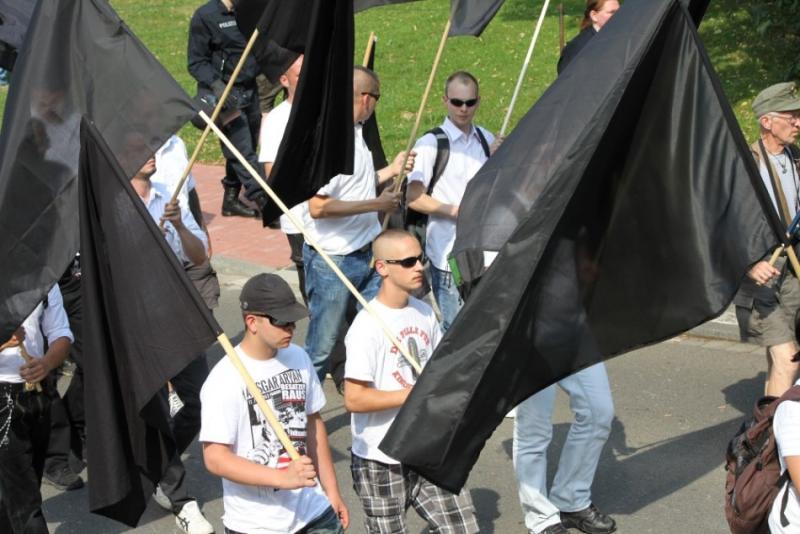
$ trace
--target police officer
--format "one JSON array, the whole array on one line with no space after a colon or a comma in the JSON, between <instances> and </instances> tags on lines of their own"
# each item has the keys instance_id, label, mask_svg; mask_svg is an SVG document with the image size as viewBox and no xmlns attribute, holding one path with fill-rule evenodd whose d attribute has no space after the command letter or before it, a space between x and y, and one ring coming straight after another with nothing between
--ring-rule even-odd
<instances>
[{"instance_id":1,"label":"police officer","mask_svg":"<svg viewBox=\"0 0 800 534\"><path fill-rule=\"evenodd\" d=\"M234 14L232 0L211 0L197 9L190 22L188 49L188 70L198 83L198 96L213 104L219 100L246 46L246 40L238 28ZM255 169L259 169L255 148L257 144L261 118L256 81L258 70L255 60L250 56L245 63L226 102L225 111L228 119L223 121L222 130L235 146ZM220 144L226 160L226 174L222 181L224 192L222 207L222 216L258 216L258 212L248 207L239 200L240 191L243 185L248 199L257 200L264 195L257 183L224 144Z\"/></svg>"}]
</instances>

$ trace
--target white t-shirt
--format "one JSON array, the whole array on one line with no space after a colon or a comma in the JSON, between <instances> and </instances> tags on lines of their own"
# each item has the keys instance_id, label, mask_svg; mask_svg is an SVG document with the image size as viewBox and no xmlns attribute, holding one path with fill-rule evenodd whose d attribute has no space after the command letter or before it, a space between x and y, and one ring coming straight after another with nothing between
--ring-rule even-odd
<instances>
[{"instance_id":1,"label":"white t-shirt","mask_svg":"<svg viewBox=\"0 0 800 534\"><path fill-rule=\"evenodd\" d=\"M464 134L447 117L441 126L449 138L450 150L448 161L444 171L434 187L431 196L442 203L460 205L467 185L487 159L482 145L474 126L469 136ZM450 271L447 261L447 257L451 251L454 244L456 232L456 221L449 218L431 215L428 220L426 234L426 253L435 267L441 270ZM433 134L426 134L418 140L414 148L417 154L414 168L409 177L409 183L416 181L424 183L426 192L432 178L434 165L437 153L437 140ZM495 139L490 132L481 128L487 142L491 145Z\"/></svg>"},{"instance_id":2,"label":"white t-shirt","mask_svg":"<svg viewBox=\"0 0 800 534\"><path fill-rule=\"evenodd\" d=\"M798 177L795 165L789 149L785 148L783 152L776 156L768 155L776 176L780 182L784 193L790 217L793 217L800 207L800 200L797 195L800 189L800 177ZM762 159L759 164L759 168L760 174L773 205L779 215L782 213L773 191L772 181L765 163ZM783 168L778 162L783 163L786 169L784 174Z\"/></svg>"},{"instance_id":3,"label":"white t-shirt","mask_svg":"<svg viewBox=\"0 0 800 534\"><path fill-rule=\"evenodd\" d=\"M41 302L21 325L26 334L23 343L28 354L37 359L44 355L44 337L51 343L60 337L66 337L72 342L74 338L69 326L68 318L63 306L63 299L57 283L48 292L46 309ZM18 347L3 349L0 353L0 382L17 383L22 383L23 379L19 376L19 369L25 362Z\"/></svg>"},{"instance_id":4,"label":"white t-shirt","mask_svg":"<svg viewBox=\"0 0 800 534\"><path fill-rule=\"evenodd\" d=\"M773 429L777 445L780 465L782 472L786 469L785 456L800 456L800 402L786 401L781 403L776 411L773 421ZM780 524L780 508L787 485L781 488L774 501L768 520L770 529L773 534L791 534L800 532L800 502L795 487L795 483L790 483L788 487L790 492L785 513L790 524L784 529ZM800 379L796 384L800 384Z\"/></svg>"},{"instance_id":5,"label":"white t-shirt","mask_svg":"<svg viewBox=\"0 0 800 534\"><path fill-rule=\"evenodd\" d=\"M225 357L213 368L201 390L201 429L199 437L200 442L228 444L235 454L256 463L274 468L286 468L291 459L270 427L232 363ZM299 452L306 455L307 415L319 412L325 404L325 397L312 364L304 350L293 344L279 351L274 358L265 361L249 358L239 345L235 350ZM224 526L239 532L281 534L295 532L323 513L331 505L320 486L291 490L279 490L270 487L242 485L223 478Z\"/></svg>"},{"instance_id":6,"label":"white t-shirt","mask_svg":"<svg viewBox=\"0 0 800 534\"><path fill-rule=\"evenodd\" d=\"M151 177L151 182L161 184L168 193L170 198L174 192L180 178L188 163L188 154L184 143L178 135L173 135L155 152L156 171ZM183 210L188 210L188 192L195 189L196 185L193 176L190 172L178 196L179 207Z\"/></svg>"},{"instance_id":7,"label":"white t-shirt","mask_svg":"<svg viewBox=\"0 0 800 534\"><path fill-rule=\"evenodd\" d=\"M376 211L350 216L313 219L312 234L321 248L328 254L343 255L356 251L374 240L382 229ZM354 171L353 175L337 175L325 186L316 194L346 201L355 201L376 199L376 181L372 155L363 138L361 124L355 126L355 138Z\"/></svg>"},{"instance_id":8,"label":"white t-shirt","mask_svg":"<svg viewBox=\"0 0 800 534\"><path fill-rule=\"evenodd\" d=\"M278 153L291 113L291 103L285 100L269 112L266 119L261 122L259 138L259 162L266 163L275 163ZM291 213L302 222L303 226L308 226L309 219L307 201L290 208ZM296 234L301 233L285 214L280 217L280 229L286 234Z\"/></svg>"},{"instance_id":9,"label":"white t-shirt","mask_svg":"<svg viewBox=\"0 0 800 534\"><path fill-rule=\"evenodd\" d=\"M395 391L414 384L417 377L413 369L403 356L391 342L376 321L365 309L357 315L347 333L345 341L347 354L345 372L345 378L368 382L370 386L382 391ZM407 347L412 357L417 356L422 367L428 361L442 334L439 324L431 307L419 300L411 297L407 307L400 309L389 308L374 298L369 304L386 323L398 340ZM400 463L379 450L378 446L384 437L399 410L397 408L369 413L353 413L351 417L352 452L360 457L388 464Z\"/></svg>"}]
</instances>

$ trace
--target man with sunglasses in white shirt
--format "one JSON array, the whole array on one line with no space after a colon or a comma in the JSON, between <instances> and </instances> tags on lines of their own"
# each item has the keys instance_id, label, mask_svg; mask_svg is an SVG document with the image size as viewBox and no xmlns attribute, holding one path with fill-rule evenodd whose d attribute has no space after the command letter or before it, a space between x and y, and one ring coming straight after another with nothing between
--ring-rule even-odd
<instances>
[{"instance_id":1,"label":"man with sunglasses in white shirt","mask_svg":"<svg viewBox=\"0 0 800 534\"><path fill-rule=\"evenodd\" d=\"M455 240L458 209L468 183L500 143L488 130L473 124L473 120L480 103L479 86L475 77L467 72L459 71L450 75L446 81L443 102L447 110L447 116L441 126L432 130L419 139L413 149L417 153L414 168L408 179L407 200L410 209L428 216L425 238L425 255L430 259L433 292L442 314L442 328L447 331L462 304L447 261ZM443 170L434 167L442 164L445 150L447 155Z\"/></svg>"}]
</instances>

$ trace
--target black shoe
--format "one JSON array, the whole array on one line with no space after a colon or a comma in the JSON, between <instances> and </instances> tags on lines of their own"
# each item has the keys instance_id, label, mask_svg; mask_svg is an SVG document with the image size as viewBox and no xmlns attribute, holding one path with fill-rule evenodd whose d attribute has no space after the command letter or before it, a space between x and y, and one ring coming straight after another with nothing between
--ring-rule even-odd
<instances>
[{"instance_id":1,"label":"black shoe","mask_svg":"<svg viewBox=\"0 0 800 534\"><path fill-rule=\"evenodd\" d=\"M588 508L575 512L560 512L561 521L564 527L569 528L575 528L587 534L608 534L616 531L616 523L610 516L601 512L592 504Z\"/></svg>"},{"instance_id":2,"label":"black shoe","mask_svg":"<svg viewBox=\"0 0 800 534\"><path fill-rule=\"evenodd\" d=\"M539 533L542 534L569 534L569 531L564 527L562 523L557 523L546 528Z\"/></svg>"},{"instance_id":3,"label":"black shoe","mask_svg":"<svg viewBox=\"0 0 800 534\"><path fill-rule=\"evenodd\" d=\"M238 197L238 189L231 187L226 187L225 189L221 211L223 216L259 217L258 211L250 208L240 201Z\"/></svg>"},{"instance_id":4,"label":"black shoe","mask_svg":"<svg viewBox=\"0 0 800 534\"><path fill-rule=\"evenodd\" d=\"M43 482L56 488L63 491L67 491L79 489L84 486L84 482L82 478L74 473L66 464L53 473L44 472L43 477Z\"/></svg>"}]
</instances>

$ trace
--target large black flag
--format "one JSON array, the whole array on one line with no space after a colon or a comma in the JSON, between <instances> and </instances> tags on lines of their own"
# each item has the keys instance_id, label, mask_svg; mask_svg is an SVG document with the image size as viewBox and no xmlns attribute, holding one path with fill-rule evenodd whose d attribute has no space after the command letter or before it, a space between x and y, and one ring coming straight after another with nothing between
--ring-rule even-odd
<instances>
[{"instance_id":1,"label":"large black flag","mask_svg":"<svg viewBox=\"0 0 800 534\"><path fill-rule=\"evenodd\" d=\"M303 65L288 124L268 181L275 192L289 208L310 198L337 174L353 173L354 144L352 78L354 45L352 0L239 0L236 4L237 21L243 34L248 37L252 34L254 19L260 35L253 52L263 72L275 82L300 54L304 54ZM265 226L283 213L271 200L262 214Z\"/></svg>"},{"instance_id":2,"label":"large black flag","mask_svg":"<svg viewBox=\"0 0 800 534\"><path fill-rule=\"evenodd\" d=\"M476 36L480 36L481 34L503 4L505 0L451 0L452 22L449 34L451 36L469 35Z\"/></svg>"},{"instance_id":3,"label":"large black flag","mask_svg":"<svg viewBox=\"0 0 800 534\"><path fill-rule=\"evenodd\" d=\"M129 177L173 133L194 114L190 99L175 81L129 30L104 0L40 0L33 14L25 43L18 58L7 101L0 137L0 333L0 339L7 339L59 278L78 250L78 205L77 176L80 120L83 115L91 118Z\"/></svg>"},{"instance_id":4,"label":"large black flag","mask_svg":"<svg viewBox=\"0 0 800 534\"><path fill-rule=\"evenodd\" d=\"M25 39L33 10L36 4L35 0L0 0L0 69L13 70L18 53Z\"/></svg>"},{"instance_id":5,"label":"large black flag","mask_svg":"<svg viewBox=\"0 0 800 534\"><path fill-rule=\"evenodd\" d=\"M673 336L720 314L729 305L748 266L764 255L782 231L772 210L745 141L686 8L677 1L639 0L625 4L582 53L567 67L468 186L460 209L454 253L459 267L475 278L483 267L483 251L499 251L499 255L481 279L421 375L380 448L446 489L461 489L486 440L514 405L558 380L612 356Z\"/></svg>"},{"instance_id":6,"label":"large black flag","mask_svg":"<svg viewBox=\"0 0 800 534\"><path fill-rule=\"evenodd\" d=\"M80 229L84 342L85 396L87 427L87 461L89 472L89 504L92 511L135 526L170 460L176 453L169 426L165 400L160 394L166 383L210 345L221 331L140 199L96 126L84 119L81 130L80 173Z\"/></svg>"},{"instance_id":7,"label":"large black flag","mask_svg":"<svg viewBox=\"0 0 800 534\"><path fill-rule=\"evenodd\" d=\"M394 4L405 3L418 0L353 0L354 10L357 13L364 10L375 7Z\"/></svg>"}]
</instances>

